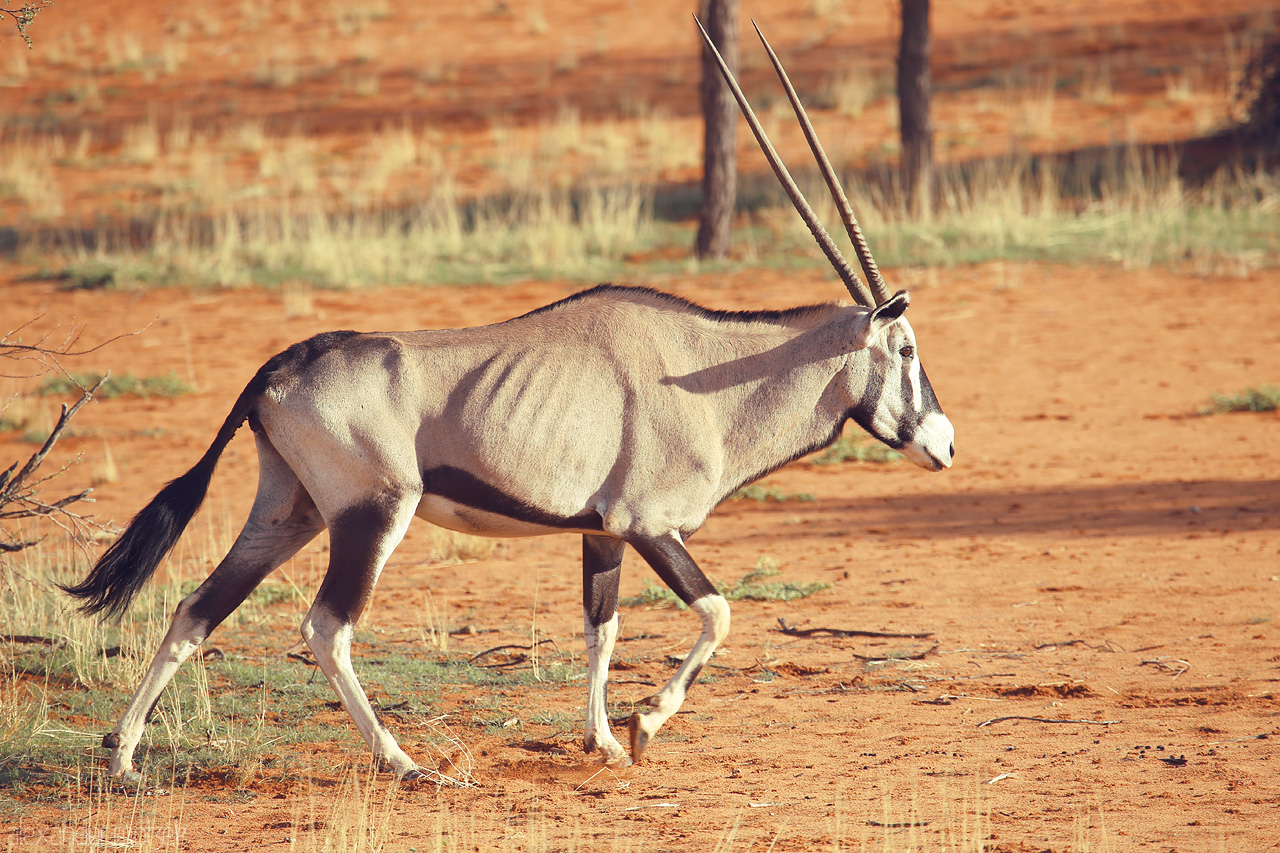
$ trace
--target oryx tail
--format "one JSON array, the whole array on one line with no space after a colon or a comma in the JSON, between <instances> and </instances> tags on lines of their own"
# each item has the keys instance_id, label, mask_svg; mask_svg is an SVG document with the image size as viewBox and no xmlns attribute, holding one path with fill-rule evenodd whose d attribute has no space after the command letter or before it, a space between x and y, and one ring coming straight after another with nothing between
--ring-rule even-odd
<instances>
[{"instance_id":1,"label":"oryx tail","mask_svg":"<svg viewBox=\"0 0 1280 853\"><path fill-rule=\"evenodd\" d=\"M261 368L240 394L212 443L200 460L186 473L171 481L133 518L120 538L108 548L80 584L59 585L65 592L83 602L78 609L85 614L104 614L109 617L118 617L126 611L135 596L153 575L161 562L172 549L203 502L211 479L221 454L248 416L276 366L278 359L272 359Z\"/></svg>"}]
</instances>

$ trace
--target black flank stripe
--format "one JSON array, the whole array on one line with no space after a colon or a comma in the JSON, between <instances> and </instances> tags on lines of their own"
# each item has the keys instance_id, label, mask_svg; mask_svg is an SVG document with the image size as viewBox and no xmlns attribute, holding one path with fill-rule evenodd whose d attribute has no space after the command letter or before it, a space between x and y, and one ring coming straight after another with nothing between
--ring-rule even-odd
<instances>
[{"instance_id":1,"label":"black flank stripe","mask_svg":"<svg viewBox=\"0 0 1280 853\"><path fill-rule=\"evenodd\" d=\"M603 520L595 510L588 510L571 517L559 516L515 498L467 471L450 466L440 466L424 472L424 494L437 495L458 504L493 514L544 527L596 531L603 530Z\"/></svg>"}]
</instances>

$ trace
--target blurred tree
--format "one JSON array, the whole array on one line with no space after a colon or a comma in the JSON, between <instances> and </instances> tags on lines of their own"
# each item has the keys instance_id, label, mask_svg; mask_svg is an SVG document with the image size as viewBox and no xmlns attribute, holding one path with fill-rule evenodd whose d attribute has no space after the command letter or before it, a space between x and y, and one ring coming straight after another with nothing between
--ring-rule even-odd
<instances>
[{"instance_id":1,"label":"blurred tree","mask_svg":"<svg viewBox=\"0 0 1280 853\"><path fill-rule=\"evenodd\" d=\"M724 83L714 57L703 46L700 99L704 120L704 169L702 183L702 203L695 246L696 256L705 259L727 257L730 245L732 221L736 199L736 162L735 149L738 108L730 90ZM730 69L736 72L738 64L738 0L700 0L699 18Z\"/></svg>"},{"instance_id":2,"label":"blurred tree","mask_svg":"<svg viewBox=\"0 0 1280 853\"><path fill-rule=\"evenodd\" d=\"M897 87L900 107L901 161L903 186L908 210L913 215L927 215L932 198L933 176L933 128L931 118L931 74L930 70L931 38L929 23L929 0L901 0L902 25L897 63Z\"/></svg>"},{"instance_id":3,"label":"blurred tree","mask_svg":"<svg viewBox=\"0 0 1280 853\"><path fill-rule=\"evenodd\" d=\"M1235 99L1235 113L1244 135L1254 142L1280 151L1280 36L1272 36L1251 58L1236 86Z\"/></svg>"}]
</instances>

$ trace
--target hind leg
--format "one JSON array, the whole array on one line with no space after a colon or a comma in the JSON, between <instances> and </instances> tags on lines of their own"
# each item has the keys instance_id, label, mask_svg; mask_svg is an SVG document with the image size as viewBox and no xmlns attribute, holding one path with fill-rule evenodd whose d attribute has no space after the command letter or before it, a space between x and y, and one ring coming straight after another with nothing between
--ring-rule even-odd
<instances>
[{"instance_id":1,"label":"hind leg","mask_svg":"<svg viewBox=\"0 0 1280 853\"><path fill-rule=\"evenodd\" d=\"M258 437L259 473L258 491L250 515L230 551L199 588L180 601L169 628L129 706L111 733L104 737L103 746L111 749L109 773L133 783L141 782L141 776L133 767L132 756L141 738L147 717L179 667L268 574L295 554L324 528L324 522L307 492L267 439Z\"/></svg>"},{"instance_id":2,"label":"hind leg","mask_svg":"<svg viewBox=\"0 0 1280 853\"><path fill-rule=\"evenodd\" d=\"M330 521L331 558L326 577L316 598L302 625L302 635L312 650L322 671L372 751L376 760L387 765L402 779L422 779L424 775L378 718L356 676L350 657L350 645L355 624L366 605L386 560L403 537L419 500L418 496L397 497L384 495L375 500L334 513Z\"/></svg>"}]
</instances>

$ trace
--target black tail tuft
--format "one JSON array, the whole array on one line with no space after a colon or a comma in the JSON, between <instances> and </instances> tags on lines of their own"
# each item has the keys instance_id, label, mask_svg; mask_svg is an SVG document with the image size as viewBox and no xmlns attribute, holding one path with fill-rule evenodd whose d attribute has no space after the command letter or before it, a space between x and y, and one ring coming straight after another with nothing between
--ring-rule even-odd
<instances>
[{"instance_id":1,"label":"black tail tuft","mask_svg":"<svg viewBox=\"0 0 1280 853\"><path fill-rule=\"evenodd\" d=\"M68 594L82 601L79 609L86 614L105 614L114 618L122 615L138 592L154 574L160 563L173 547L203 502L217 462L222 452L249 415L257 398L266 387L272 373L288 353L282 353L264 364L238 397L212 444L198 463L183 475L170 482L136 515L120 538L108 548L80 584L58 586Z\"/></svg>"},{"instance_id":2,"label":"black tail tuft","mask_svg":"<svg viewBox=\"0 0 1280 853\"><path fill-rule=\"evenodd\" d=\"M133 518L125 532L101 557L81 584L59 585L66 593L82 601L79 611L91 615L103 613L116 618L125 612L133 599L155 572L160 563L173 547L204 500L217 458L207 456L185 474L170 482Z\"/></svg>"}]
</instances>

